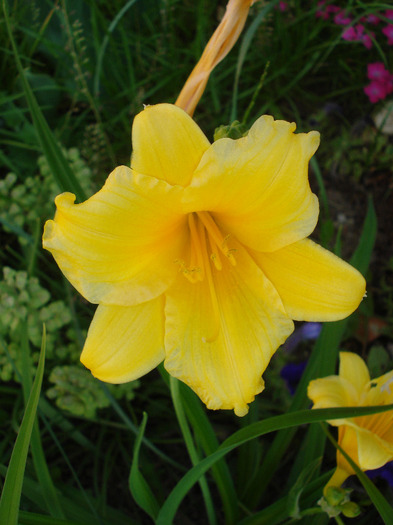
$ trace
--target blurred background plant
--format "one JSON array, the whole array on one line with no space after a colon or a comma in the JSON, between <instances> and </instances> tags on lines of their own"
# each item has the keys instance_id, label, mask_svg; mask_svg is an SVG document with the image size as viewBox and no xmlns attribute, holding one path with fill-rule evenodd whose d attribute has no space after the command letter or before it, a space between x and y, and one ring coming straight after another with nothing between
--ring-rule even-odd
<instances>
[{"instance_id":1,"label":"blurred background plant","mask_svg":"<svg viewBox=\"0 0 393 525\"><path fill-rule=\"evenodd\" d=\"M358 245L370 198L374 200L379 232L372 225L363 235L374 249L369 269L365 257L362 271L367 271L368 297L347 324L334 323L315 343L299 325L296 345L277 353L266 373L267 390L253 403L249 416L240 420L225 412L207 414L219 440L257 420L279 414L292 406L296 383L287 388L283 368L296 365L299 376L321 338L331 346L332 360L324 374L333 373L339 346L365 356L375 377L393 368L393 257L392 206L393 106L391 85L393 68L392 11L387 2L369 1L323 2L294 0L286 2L255 2L239 43L212 74L194 118L212 141L215 128L238 120L248 127L263 112L297 123L299 131L320 130L322 139L309 179L321 202L320 224L314 234L317 240L349 260ZM58 491L64 517L77 523L148 523L152 522L131 497L127 483L133 447L143 411L149 414L146 438L138 461L159 506L190 464L165 382L155 370L140 382L109 387L94 379L78 361L93 310L63 279L49 254L40 248L43 222L54 215L54 196L61 191L41 147L40 137L32 121L24 86L7 33L4 16L0 15L0 172L0 213L2 278L0 282L0 473L5 474L24 407L20 381L36 372L43 322L47 328L47 360L39 409L42 443L50 473ZM25 76L68 164L87 197L99 188L115 165L130 163L132 120L145 104L174 101L225 10L226 0L115 0L111 2L83 0L38 0L23 2L5 1ZM297 432L279 468L271 468L264 495L260 475L272 437L265 436L240 447L237 457L229 458L239 516L237 523L280 523L295 517L313 501L309 484L319 473L306 474L306 429ZM19 523L45 523L38 514L46 514L45 493L32 460L28 459ZM307 488L301 506L284 513L283 519L258 510L283 495L283 474L287 490L298 496ZM190 491L178 514L179 523L207 523L197 486ZM350 481L364 512L353 523L369 523L378 516L355 480ZM225 511L216 508L218 523L230 523L223 487L218 484ZM392 490L381 476L375 481L392 504ZM215 441L199 440L198 453L213 451ZM334 450L327 451L325 466L334 466ZM212 471L209 483L222 477ZM28 360L20 348L28 348Z\"/></svg>"}]
</instances>

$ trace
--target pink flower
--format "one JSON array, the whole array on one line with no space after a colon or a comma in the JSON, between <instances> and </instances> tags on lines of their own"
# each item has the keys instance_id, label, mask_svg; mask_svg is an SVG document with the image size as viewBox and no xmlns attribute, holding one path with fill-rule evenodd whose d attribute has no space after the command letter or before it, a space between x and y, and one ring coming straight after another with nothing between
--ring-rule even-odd
<instances>
[{"instance_id":1,"label":"pink flower","mask_svg":"<svg viewBox=\"0 0 393 525\"><path fill-rule=\"evenodd\" d=\"M371 48L373 44L372 39L375 35L373 32L368 33L364 33L364 27L362 24L358 24L355 26L350 26L346 28L342 34L342 39L349 41L357 41L362 42L367 49Z\"/></svg>"},{"instance_id":2,"label":"pink flower","mask_svg":"<svg viewBox=\"0 0 393 525\"><path fill-rule=\"evenodd\" d=\"M388 40L387 43L389 45L393 45L393 24L389 24L382 29L382 33L386 36Z\"/></svg>"},{"instance_id":3,"label":"pink flower","mask_svg":"<svg viewBox=\"0 0 393 525\"><path fill-rule=\"evenodd\" d=\"M372 38L373 37L375 36L375 33L371 32L368 34L366 34L362 35L361 39L360 39L364 45L367 49L371 49L373 45Z\"/></svg>"},{"instance_id":4,"label":"pink flower","mask_svg":"<svg viewBox=\"0 0 393 525\"><path fill-rule=\"evenodd\" d=\"M334 23L338 25L343 25L345 26L350 24L352 20L351 19L349 16L346 16L344 11L340 11L335 15L334 19Z\"/></svg>"},{"instance_id":5,"label":"pink flower","mask_svg":"<svg viewBox=\"0 0 393 525\"><path fill-rule=\"evenodd\" d=\"M282 12L286 11L288 7L287 4L287 2L281 1L276 5L275 9L280 10Z\"/></svg>"},{"instance_id":6,"label":"pink flower","mask_svg":"<svg viewBox=\"0 0 393 525\"><path fill-rule=\"evenodd\" d=\"M392 20L393 20L393 10L386 10L384 16L389 19Z\"/></svg>"},{"instance_id":7,"label":"pink flower","mask_svg":"<svg viewBox=\"0 0 393 525\"><path fill-rule=\"evenodd\" d=\"M374 80L376 81L383 82L389 80L391 75L382 62L377 62L375 63L369 63L367 67L367 75L370 80Z\"/></svg>"},{"instance_id":8,"label":"pink flower","mask_svg":"<svg viewBox=\"0 0 393 525\"><path fill-rule=\"evenodd\" d=\"M315 15L316 17L321 18L325 20L329 18L329 14L325 8L324 7L325 2L324 0L320 0L317 5L317 9Z\"/></svg>"},{"instance_id":9,"label":"pink flower","mask_svg":"<svg viewBox=\"0 0 393 525\"><path fill-rule=\"evenodd\" d=\"M331 13L333 14L338 13L342 11L340 7L338 6L333 5L329 5L326 7L326 11L329 15Z\"/></svg>"},{"instance_id":10,"label":"pink flower","mask_svg":"<svg viewBox=\"0 0 393 525\"><path fill-rule=\"evenodd\" d=\"M357 32L353 26L349 26L351 27L347 27L342 34L342 38L345 40L349 41L353 41L358 40L358 36Z\"/></svg>"},{"instance_id":11,"label":"pink flower","mask_svg":"<svg viewBox=\"0 0 393 525\"><path fill-rule=\"evenodd\" d=\"M381 83L377 81L372 81L371 83L364 87L364 91L369 98L369 99L371 103L375 103L385 98L387 94L385 86Z\"/></svg>"},{"instance_id":12,"label":"pink flower","mask_svg":"<svg viewBox=\"0 0 393 525\"><path fill-rule=\"evenodd\" d=\"M380 18L374 14L371 14L366 17L366 22L367 22L373 25L376 25L380 22Z\"/></svg>"}]
</instances>

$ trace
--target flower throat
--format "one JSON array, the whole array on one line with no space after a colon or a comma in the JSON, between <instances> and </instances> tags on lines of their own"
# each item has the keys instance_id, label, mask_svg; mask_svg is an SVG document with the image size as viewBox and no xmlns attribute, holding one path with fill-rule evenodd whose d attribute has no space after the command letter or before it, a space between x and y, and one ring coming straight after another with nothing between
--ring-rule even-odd
<instances>
[{"instance_id":1,"label":"flower throat","mask_svg":"<svg viewBox=\"0 0 393 525\"><path fill-rule=\"evenodd\" d=\"M202 282L206 276L210 286L212 285L211 262L217 270L222 270L222 265L221 256L225 256L229 261L232 266L236 266L236 261L234 255L235 249L229 249L227 243L229 235L224 237L209 212L204 211L200 212L193 212L188 215L188 223L190 234L190 260L188 266L181 260L181 270L184 276L192 283Z\"/></svg>"},{"instance_id":2,"label":"flower throat","mask_svg":"<svg viewBox=\"0 0 393 525\"><path fill-rule=\"evenodd\" d=\"M183 260L180 262L182 274L192 283L202 282L206 278L209 290L211 302L213 318L213 333L208 337L202 337L204 343L212 342L216 340L220 331L220 309L213 278L211 265L213 264L216 269L221 271L223 267L221 257L223 256L229 261L232 266L236 266L236 260L233 254L236 250L234 249L229 249L227 243L229 235L224 237L209 212L193 212L188 215L188 223L190 234L190 259L188 267Z\"/></svg>"}]
</instances>

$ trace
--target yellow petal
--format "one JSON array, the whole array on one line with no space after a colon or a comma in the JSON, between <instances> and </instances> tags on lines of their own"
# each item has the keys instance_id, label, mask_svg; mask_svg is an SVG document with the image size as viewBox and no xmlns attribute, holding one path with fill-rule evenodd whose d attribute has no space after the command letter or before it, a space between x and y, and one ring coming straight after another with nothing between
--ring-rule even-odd
<instances>
[{"instance_id":1,"label":"yellow petal","mask_svg":"<svg viewBox=\"0 0 393 525\"><path fill-rule=\"evenodd\" d=\"M317 379L311 381L308 386L308 396L313 402L313 409L352 406L357 406L357 392L349 382L338 376L329 376ZM347 423L348 419L335 419L328 422L334 426L339 426Z\"/></svg>"},{"instance_id":2,"label":"yellow petal","mask_svg":"<svg viewBox=\"0 0 393 525\"><path fill-rule=\"evenodd\" d=\"M210 143L199 127L185 111L173 105L167 104L161 104L147 107L134 118L132 137L133 150L131 162L131 168L140 173L164 180L170 184L185 186L190 182L192 175L205 151L209 148Z\"/></svg>"},{"instance_id":3,"label":"yellow petal","mask_svg":"<svg viewBox=\"0 0 393 525\"><path fill-rule=\"evenodd\" d=\"M365 390L370 380L370 377L368 369L362 358L353 352L340 352L340 363L339 374L341 378L344 378L353 385L357 393L357 402L361 403L362 394Z\"/></svg>"},{"instance_id":4,"label":"yellow petal","mask_svg":"<svg viewBox=\"0 0 393 525\"><path fill-rule=\"evenodd\" d=\"M163 342L164 338L164 299L160 297L151 301L135 306L126 307L118 306L98 306L89 330L86 342L81 357L82 364L89 368L94 376L103 381L111 383L121 383L131 381L140 377L147 373L159 364L164 358Z\"/></svg>"},{"instance_id":5,"label":"yellow petal","mask_svg":"<svg viewBox=\"0 0 393 525\"><path fill-rule=\"evenodd\" d=\"M364 429L356 428L358 447L359 465L362 470L373 470L381 467L393 459L393 444L389 444L385 442L378 436L371 431Z\"/></svg>"},{"instance_id":6,"label":"yellow petal","mask_svg":"<svg viewBox=\"0 0 393 525\"><path fill-rule=\"evenodd\" d=\"M370 381L369 389L367 390L366 405L393 404L393 370L381 376Z\"/></svg>"},{"instance_id":7,"label":"yellow petal","mask_svg":"<svg viewBox=\"0 0 393 525\"><path fill-rule=\"evenodd\" d=\"M365 281L362 275L354 268L330 252L308 239L304 239L274 252L264 253L251 252L253 257L272 283L278 292L289 316L296 320L317 321L333 321L345 318L357 308L365 293Z\"/></svg>"},{"instance_id":8,"label":"yellow petal","mask_svg":"<svg viewBox=\"0 0 393 525\"><path fill-rule=\"evenodd\" d=\"M83 203L74 205L75 196L69 193L60 194L56 199L57 210L54 221L46 222L42 245L52 253L57 263L67 278L83 296L91 302L127 306L149 300L161 294L173 281L178 270L174 260L180 256L187 240L186 219L179 209L179 197L181 188L173 188L163 181L136 174L122 165L114 170L101 190Z\"/></svg>"},{"instance_id":9,"label":"yellow petal","mask_svg":"<svg viewBox=\"0 0 393 525\"><path fill-rule=\"evenodd\" d=\"M357 465L361 468L359 463L358 452L358 434L357 429L347 425L339 426L339 430L338 443L343 449ZM336 455L337 460L337 464L338 468L345 471L350 475L354 474L354 470L344 457L338 449Z\"/></svg>"},{"instance_id":10,"label":"yellow petal","mask_svg":"<svg viewBox=\"0 0 393 525\"><path fill-rule=\"evenodd\" d=\"M271 251L308 236L314 230L318 216L318 200L311 192L308 181L308 161L318 147L320 135L316 132L294 134L295 125L284 121L274 121L272 117L262 116L253 126L246 137L237 140L223 139L216 141L205 153L193 177L192 182L184 194L184 201L191 211L209 210L225 232L232 234L244 244L259 251Z\"/></svg>"},{"instance_id":11,"label":"yellow petal","mask_svg":"<svg viewBox=\"0 0 393 525\"><path fill-rule=\"evenodd\" d=\"M286 316L277 293L240 245L235 245L236 266L231 266L227 259L223 259L221 271L205 260L205 277L202 282L190 283L181 274L173 286L166 293L166 306L165 345L166 355L165 366L169 373L189 385L210 409L234 409L236 414L240 416L247 414L248 405L263 388L261 376L278 346L283 343L293 329L293 322Z\"/></svg>"},{"instance_id":12,"label":"yellow petal","mask_svg":"<svg viewBox=\"0 0 393 525\"><path fill-rule=\"evenodd\" d=\"M341 486L352 473L350 473L346 470L339 467L337 467L333 475L325 486L323 490L324 495L326 496L328 487L341 487Z\"/></svg>"}]
</instances>

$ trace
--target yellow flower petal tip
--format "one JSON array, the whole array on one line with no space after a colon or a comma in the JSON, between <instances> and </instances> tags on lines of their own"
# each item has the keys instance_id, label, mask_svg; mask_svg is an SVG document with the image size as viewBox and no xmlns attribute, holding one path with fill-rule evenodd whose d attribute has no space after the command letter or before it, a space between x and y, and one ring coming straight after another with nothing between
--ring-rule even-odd
<instances>
[{"instance_id":1,"label":"yellow flower petal tip","mask_svg":"<svg viewBox=\"0 0 393 525\"><path fill-rule=\"evenodd\" d=\"M343 406L369 406L393 404L393 371L371 381L366 364L358 355L348 352L340 352L340 370L338 376L332 376L311 381L308 388L308 396L313 402L313 408L327 408ZM339 427L338 442L342 448L363 471L377 469L393 459L393 411L373 415L332 421L329 423ZM337 451L337 468L327 486L340 486L350 475L354 474L353 469L339 451Z\"/></svg>"},{"instance_id":2,"label":"yellow flower petal tip","mask_svg":"<svg viewBox=\"0 0 393 525\"><path fill-rule=\"evenodd\" d=\"M295 124L263 116L258 119L247 136L237 140L221 139L212 144L186 112L170 103L146 107L135 119L132 132L133 148L131 168L120 166L111 173L102 189L83 203L75 204L74 194L64 193L56 198L57 211L53 220L46 223L42 243L52 254L66 277L87 300L98 305L82 354L82 361L100 379L113 383L133 380L145 374L163 360L169 373L188 384L211 409L233 409L237 415L243 416L256 395L263 390L262 376L273 354L293 330L293 319L331 320L342 318L351 313L364 293L364 281L353 268L306 238L314 229L318 215L318 201L308 184L308 161L319 145L319 133L295 134Z\"/></svg>"}]
</instances>

